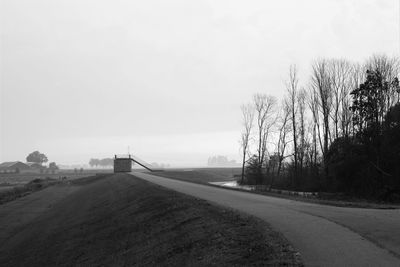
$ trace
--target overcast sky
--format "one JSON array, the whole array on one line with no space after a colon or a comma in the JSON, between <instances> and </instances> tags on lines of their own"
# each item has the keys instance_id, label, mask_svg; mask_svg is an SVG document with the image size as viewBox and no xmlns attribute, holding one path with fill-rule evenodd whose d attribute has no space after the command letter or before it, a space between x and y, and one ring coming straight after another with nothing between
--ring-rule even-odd
<instances>
[{"instance_id":1,"label":"overcast sky","mask_svg":"<svg viewBox=\"0 0 400 267\"><path fill-rule=\"evenodd\" d=\"M210 1L201 0L159 1L46 0L0 0L1 34L0 161L25 160L26 155L34 150L44 152L50 160L65 164L86 163L92 157L110 157L127 152L128 145L133 154L150 162L155 161L179 165L204 165L210 155L225 155L239 160L240 116L240 105L250 100L254 93L259 92L281 96L285 89L284 83L290 64L298 64L303 84L307 83L309 66L314 59L321 57L336 57L361 61L375 53L384 53L390 56L398 56L400 47L399 32L399 0L348 0Z\"/></svg>"}]
</instances>

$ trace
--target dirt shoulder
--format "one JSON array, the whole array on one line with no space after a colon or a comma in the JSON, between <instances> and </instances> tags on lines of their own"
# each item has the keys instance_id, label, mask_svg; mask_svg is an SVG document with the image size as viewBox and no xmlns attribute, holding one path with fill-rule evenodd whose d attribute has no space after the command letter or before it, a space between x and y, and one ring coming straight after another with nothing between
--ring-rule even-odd
<instances>
[{"instance_id":1,"label":"dirt shoulder","mask_svg":"<svg viewBox=\"0 0 400 267\"><path fill-rule=\"evenodd\" d=\"M76 265L91 266L235 266L273 265L296 266L302 265L297 255L281 234L273 231L263 222L255 218L212 205L207 202L163 188L125 174L118 174L99 179L87 179L68 186L77 189L43 211L39 215L14 229L9 229L4 233L5 241L0 244L0 266L72 266ZM9 224L11 219L6 215L0 217L0 226ZM52 187L29 196L29 198L52 189ZM0 206L0 212L8 206L11 202ZM34 201L25 204L35 206Z\"/></svg>"},{"instance_id":2,"label":"dirt shoulder","mask_svg":"<svg viewBox=\"0 0 400 267\"><path fill-rule=\"evenodd\" d=\"M379 203L367 200L354 198L346 197L340 195L326 194L321 195L321 197L305 197L298 195L292 195L272 192L261 190L253 190L251 191L238 188L228 187L223 187L224 189L241 191L287 199L298 201L341 207L347 207L377 209L400 209L400 204L396 203ZM204 172L200 170L182 171L178 170L170 171L167 170L162 172L153 172L148 174L184 181L212 186L221 187L223 186L210 184L210 182L222 182L235 180L232 176L221 175L215 174L210 171Z\"/></svg>"}]
</instances>

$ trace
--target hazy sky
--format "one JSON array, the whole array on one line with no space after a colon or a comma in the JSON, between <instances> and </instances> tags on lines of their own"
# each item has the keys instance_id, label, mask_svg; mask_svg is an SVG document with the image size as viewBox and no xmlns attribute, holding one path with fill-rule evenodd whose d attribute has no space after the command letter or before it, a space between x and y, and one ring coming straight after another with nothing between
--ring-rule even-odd
<instances>
[{"instance_id":1,"label":"hazy sky","mask_svg":"<svg viewBox=\"0 0 400 267\"><path fill-rule=\"evenodd\" d=\"M255 91L281 96L285 89L284 83L290 64L298 64L305 85L310 62L319 57L341 57L360 61L375 53L385 53L390 56L399 55L399 0L383 0L241 1L187 1L147 1L23 0L0 0L1 34L0 72L1 76L0 115L0 161L23 160L30 151L39 150L47 155L50 161L67 164L88 162L90 157L109 157L126 152L129 145L132 153L150 162L156 161L180 165L205 165L208 156L219 154L239 160L240 105L250 100Z\"/></svg>"}]
</instances>

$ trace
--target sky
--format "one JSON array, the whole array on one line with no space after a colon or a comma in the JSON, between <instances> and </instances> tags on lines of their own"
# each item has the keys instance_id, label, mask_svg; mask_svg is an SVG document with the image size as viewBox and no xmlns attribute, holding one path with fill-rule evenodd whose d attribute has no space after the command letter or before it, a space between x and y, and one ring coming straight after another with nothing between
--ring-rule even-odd
<instances>
[{"instance_id":1,"label":"sky","mask_svg":"<svg viewBox=\"0 0 400 267\"><path fill-rule=\"evenodd\" d=\"M0 0L1 33L0 54L0 161L25 160L27 155L35 150L45 153L50 160L62 164L87 164L90 158L104 158L129 152L149 162L169 163L173 166L205 166L208 156L221 155L240 161L239 146L241 127L240 105L251 101L252 95L259 92L280 97L285 93L285 81L291 64L296 64L300 72L300 84L307 84L309 69L313 60L320 58L343 58L361 62L373 54L399 55L400 45L399 0L282 0L278 1L252 0L243 1L229 0L166 1L158 0L135 1L73 0Z\"/></svg>"}]
</instances>

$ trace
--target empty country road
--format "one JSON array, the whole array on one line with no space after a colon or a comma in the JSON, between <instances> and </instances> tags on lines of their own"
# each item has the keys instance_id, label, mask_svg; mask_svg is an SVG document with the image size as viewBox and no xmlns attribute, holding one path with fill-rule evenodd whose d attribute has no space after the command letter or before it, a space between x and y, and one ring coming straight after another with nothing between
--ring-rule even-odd
<instances>
[{"instance_id":1,"label":"empty country road","mask_svg":"<svg viewBox=\"0 0 400 267\"><path fill-rule=\"evenodd\" d=\"M301 202L255 194L202 185L154 176L146 173L132 172L132 175L171 189L250 214L263 219L284 235L300 253L306 266L400 266L400 210L384 210L335 207Z\"/></svg>"}]
</instances>

